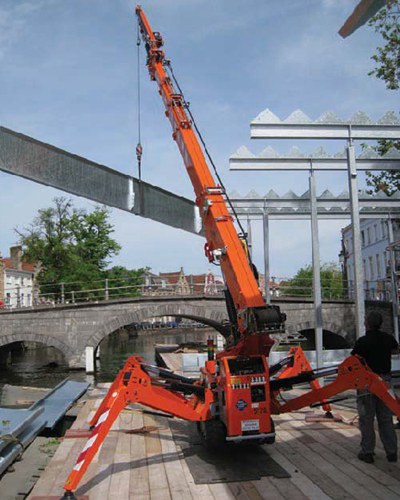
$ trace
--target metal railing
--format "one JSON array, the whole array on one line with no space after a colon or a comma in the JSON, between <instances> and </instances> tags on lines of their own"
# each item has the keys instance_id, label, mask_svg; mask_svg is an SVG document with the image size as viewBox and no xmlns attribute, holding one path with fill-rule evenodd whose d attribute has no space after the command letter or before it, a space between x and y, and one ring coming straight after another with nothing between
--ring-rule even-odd
<instances>
[{"instance_id":1,"label":"metal railing","mask_svg":"<svg viewBox=\"0 0 400 500\"><path fill-rule=\"evenodd\" d=\"M73 304L86 302L101 301L138 297L183 296L200 295L222 297L224 288L223 281L194 283L187 281L170 284L166 282L134 284L131 279L125 279L118 278L93 281L89 283L81 281L43 284L39 286L33 285L6 287L6 295L2 304L0 300L0 308L15 308L32 307L61 304ZM312 278L274 278L270 285L271 297L275 299L295 298L311 300L313 296L313 289ZM329 300L354 299L354 281L350 280L345 283L340 277L336 280L331 280L327 283L322 282L322 299ZM392 296L391 285L386 279L371 281L364 281L364 288L365 299L372 300L390 301ZM260 282L260 291L264 290L263 284Z\"/></svg>"},{"instance_id":2,"label":"metal railing","mask_svg":"<svg viewBox=\"0 0 400 500\"><path fill-rule=\"evenodd\" d=\"M220 282L214 283L203 282L199 283L157 283L141 284L133 283L129 278L125 280L118 278L93 281L89 283L80 281L72 282L52 283L37 285L33 285L6 287L4 300L0 307L5 308L13 308L30 307L61 304L73 304L85 302L114 300L124 298L130 298L142 296L183 296L192 295L223 296L224 285Z\"/></svg>"}]
</instances>

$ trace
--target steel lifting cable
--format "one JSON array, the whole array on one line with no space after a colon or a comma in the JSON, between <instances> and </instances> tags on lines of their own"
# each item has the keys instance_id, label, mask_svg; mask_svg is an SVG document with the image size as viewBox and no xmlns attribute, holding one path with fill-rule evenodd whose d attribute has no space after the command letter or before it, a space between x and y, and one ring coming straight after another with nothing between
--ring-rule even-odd
<instances>
[{"instance_id":1,"label":"steel lifting cable","mask_svg":"<svg viewBox=\"0 0 400 500\"><path fill-rule=\"evenodd\" d=\"M168 60L165 65L168 72L169 72L183 99L184 105L192 121L193 125L202 144L205 152L213 168L215 174L220 185L223 189L227 200L238 225L246 242L247 247L248 246L247 235L240 221L236 211L226 191L225 187L221 178L220 177L214 162L208 150L204 140L198 128L194 117L191 112L189 102L187 102L185 98L182 90L174 74L170 61ZM248 254L249 261L252 262L251 259L250 254Z\"/></svg>"},{"instance_id":2,"label":"steel lifting cable","mask_svg":"<svg viewBox=\"0 0 400 500\"><path fill-rule=\"evenodd\" d=\"M137 86L137 93L138 123L138 142L136 148L136 154L138 165L138 174L139 182L141 179L141 161L143 150L141 143L141 103L140 80L140 44L141 46L139 23L137 25Z\"/></svg>"}]
</instances>

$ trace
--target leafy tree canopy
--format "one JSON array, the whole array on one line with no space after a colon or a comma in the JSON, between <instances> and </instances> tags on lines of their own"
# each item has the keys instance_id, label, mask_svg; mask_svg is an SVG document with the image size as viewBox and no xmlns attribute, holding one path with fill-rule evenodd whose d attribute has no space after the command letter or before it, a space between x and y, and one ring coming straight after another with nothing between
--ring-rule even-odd
<instances>
[{"instance_id":1,"label":"leafy tree canopy","mask_svg":"<svg viewBox=\"0 0 400 500\"><path fill-rule=\"evenodd\" d=\"M389 90L396 90L400 88L400 0L388 0L385 6L379 10L377 14L370 19L369 26L373 27L375 31L381 35L384 43L383 45L377 47L377 51L371 58L377 65L369 74L383 80Z\"/></svg>"},{"instance_id":2,"label":"leafy tree canopy","mask_svg":"<svg viewBox=\"0 0 400 500\"><path fill-rule=\"evenodd\" d=\"M383 44L377 47L376 52L371 58L375 62L375 67L369 74L385 82L387 89L394 91L398 91L400 87L400 0L388 0L383 8L379 10L377 14L370 19L369 24L375 31L381 35ZM370 192L376 192L383 190L389 195L393 194L396 190L400 189L400 174L395 171L384 171L376 174L367 171L367 184L371 188ZM400 150L400 141L395 141L383 140L377 142L376 151L381 155L383 155L392 148Z\"/></svg>"},{"instance_id":3,"label":"leafy tree canopy","mask_svg":"<svg viewBox=\"0 0 400 500\"><path fill-rule=\"evenodd\" d=\"M43 293L48 293L55 297L59 296L60 290L60 283L65 283L65 293L92 290L90 298L103 297L105 291L99 291L104 285L104 279L118 279L121 287L123 279L129 278L132 283L139 284L143 270L137 270L129 271L122 267L117 267L106 270L110 257L117 254L121 247L111 236L113 228L109 221L109 211L103 207L97 207L91 212L74 208L71 200L60 197L54 199L54 206L40 210L29 227L21 231L16 229L20 243L23 247L25 261L40 261L41 269L37 279Z\"/></svg>"},{"instance_id":4,"label":"leafy tree canopy","mask_svg":"<svg viewBox=\"0 0 400 500\"><path fill-rule=\"evenodd\" d=\"M129 296L136 296L141 294L141 289L140 287L143 283L143 275L148 268L142 268L134 270L129 270L121 266L115 266L110 269L105 271L104 275L108 279L110 291L110 298Z\"/></svg>"},{"instance_id":5,"label":"leafy tree canopy","mask_svg":"<svg viewBox=\"0 0 400 500\"><path fill-rule=\"evenodd\" d=\"M320 272L321 276L321 290L322 298L329 299L335 299L343 298L343 287L342 274L338 266L333 263L326 263L321 266ZM292 279L281 285L281 296L288 296L312 297L313 289L313 275L312 266L308 264L308 266L301 268Z\"/></svg>"}]
</instances>

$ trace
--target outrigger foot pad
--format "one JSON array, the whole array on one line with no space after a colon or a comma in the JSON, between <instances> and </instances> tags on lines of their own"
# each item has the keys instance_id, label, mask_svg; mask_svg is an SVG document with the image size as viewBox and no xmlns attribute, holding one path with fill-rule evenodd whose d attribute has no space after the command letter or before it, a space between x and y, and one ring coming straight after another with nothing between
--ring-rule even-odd
<instances>
[{"instance_id":1,"label":"outrigger foot pad","mask_svg":"<svg viewBox=\"0 0 400 500\"><path fill-rule=\"evenodd\" d=\"M62 498L59 500L77 500L77 498L72 491L70 491L66 490Z\"/></svg>"}]
</instances>

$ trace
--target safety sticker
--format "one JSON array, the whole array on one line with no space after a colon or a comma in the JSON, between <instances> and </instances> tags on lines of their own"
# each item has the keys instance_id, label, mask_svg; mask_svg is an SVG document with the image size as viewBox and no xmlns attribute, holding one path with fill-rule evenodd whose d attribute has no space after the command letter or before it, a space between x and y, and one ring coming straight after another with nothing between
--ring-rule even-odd
<instances>
[{"instance_id":1,"label":"safety sticker","mask_svg":"<svg viewBox=\"0 0 400 500\"><path fill-rule=\"evenodd\" d=\"M254 376L256 377L251 377L251 384L253 385L260 384L264 384L265 382L265 377L263 376Z\"/></svg>"},{"instance_id":2,"label":"safety sticker","mask_svg":"<svg viewBox=\"0 0 400 500\"><path fill-rule=\"evenodd\" d=\"M250 385L248 384L231 384L232 389L249 389L250 387Z\"/></svg>"},{"instance_id":3,"label":"safety sticker","mask_svg":"<svg viewBox=\"0 0 400 500\"><path fill-rule=\"evenodd\" d=\"M239 411L243 411L247 406L247 404L243 399L239 399L235 405Z\"/></svg>"},{"instance_id":4,"label":"safety sticker","mask_svg":"<svg viewBox=\"0 0 400 500\"><path fill-rule=\"evenodd\" d=\"M243 420L241 423L241 427L242 431L258 431L259 429L259 420L257 419L253 420Z\"/></svg>"}]
</instances>

